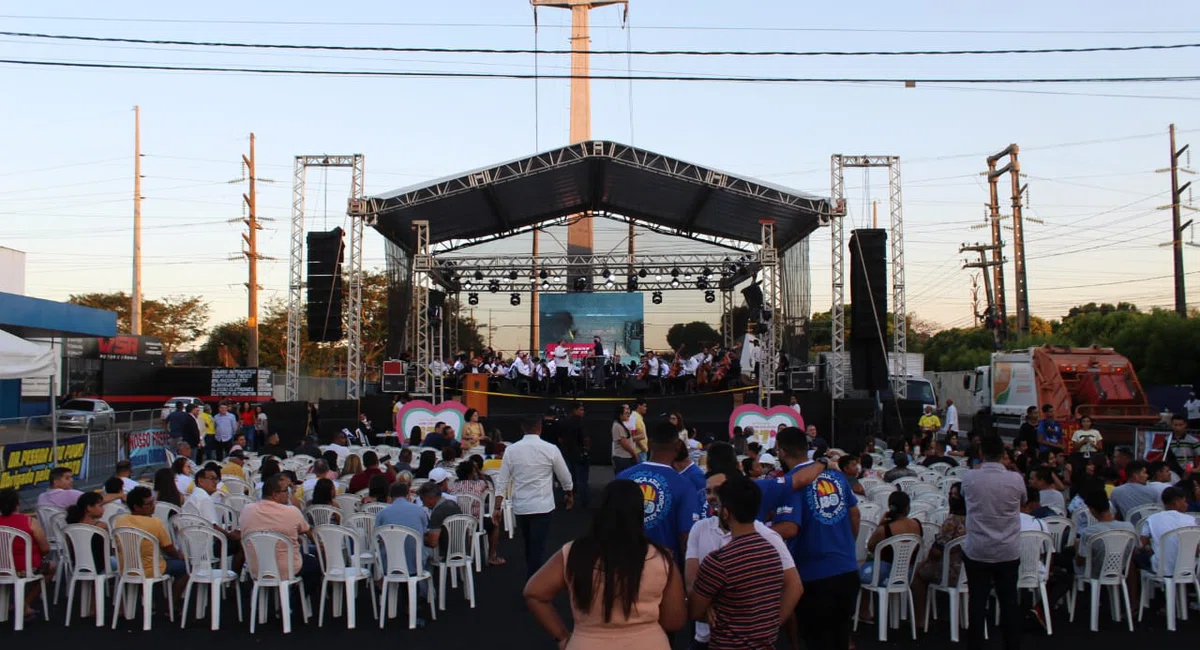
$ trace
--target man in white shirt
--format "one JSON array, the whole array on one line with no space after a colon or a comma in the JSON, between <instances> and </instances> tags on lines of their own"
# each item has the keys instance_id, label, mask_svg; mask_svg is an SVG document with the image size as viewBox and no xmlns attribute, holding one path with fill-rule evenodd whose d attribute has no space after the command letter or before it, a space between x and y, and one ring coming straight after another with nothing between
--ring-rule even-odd
<instances>
[{"instance_id":1,"label":"man in white shirt","mask_svg":"<svg viewBox=\"0 0 1200 650\"><path fill-rule=\"evenodd\" d=\"M789 399L789 407L799 415L803 415L802 414L801 408L795 395L791 395Z\"/></svg>"},{"instance_id":2,"label":"man in white shirt","mask_svg":"<svg viewBox=\"0 0 1200 650\"><path fill-rule=\"evenodd\" d=\"M701 563L711 553L727 545L732 539L732 535L727 526L723 525L718 516L703 518L694 524L689 534L685 556L685 589L690 593L696 581ZM754 521L754 530L769 542L779 554L784 576L785 591L792 585L799 590L800 579L792 556L780 535L759 521ZM717 489L726 482L727 476L723 472L707 477L705 492L706 500L709 506L715 510L717 506ZM702 647L709 642L710 631L707 622L695 622L694 648L697 644Z\"/></svg>"},{"instance_id":3,"label":"man in white shirt","mask_svg":"<svg viewBox=\"0 0 1200 650\"><path fill-rule=\"evenodd\" d=\"M139 484L131 478L132 474L132 465L130 461L126 460L121 460L116 463L114 475L121 480L123 488L122 492L127 492L139 486Z\"/></svg>"},{"instance_id":4,"label":"man in white shirt","mask_svg":"<svg viewBox=\"0 0 1200 650\"><path fill-rule=\"evenodd\" d=\"M1026 502L1021 505L1020 510L1020 532L1035 531L1049 533L1048 526L1040 519L1036 518L1031 514L1041 507L1040 501L1042 492L1031 485L1027 487L1027 495Z\"/></svg>"},{"instance_id":5,"label":"man in white shirt","mask_svg":"<svg viewBox=\"0 0 1200 650\"><path fill-rule=\"evenodd\" d=\"M1140 537L1144 552L1134 556L1142 570L1149 570L1161 576L1171 576L1175 570L1178 553L1178 543L1175 539L1164 545L1164 536L1170 532L1182 527L1196 525L1196 519L1187 513L1188 505L1187 495L1179 488L1173 486L1165 489L1162 495L1164 510L1146 518L1145 524L1141 529L1145 534ZM1149 555L1144 551L1149 546Z\"/></svg>"},{"instance_id":6,"label":"man in white shirt","mask_svg":"<svg viewBox=\"0 0 1200 650\"><path fill-rule=\"evenodd\" d=\"M555 508L553 482L556 476L566 495L566 506L569 510L574 504L573 492L574 488L570 471L558 447L541 439L542 419L538 416L524 418L521 424L524 437L506 449L496 484L495 520L498 525L505 494L512 502L512 508L524 542L527 577L531 577L542 566L551 517Z\"/></svg>"},{"instance_id":7,"label":"man in white shirt","mask_svg":"<svg viewBox=\"0 0 1200 650\"><path fill-rule=\"evenodd\" d=\"M325 449L326 451L331 450L337 454L338 460L338 467L340 468L344 466L346 460L351 453L347 445L347 438L344 432L337 432L332 441Z\"/></svg>"},{"instance_id":8,"label":"man in white shirt","mask_svg":"<svg viewBox=\"0 0 1200 650\"><path fill-rule=\"evenodd\" d=\"M1189 399L1185 402L1183 406L1186 413L1188 428L1193 430L1200 429L1200 400L1197 399L1196 394L1193 392L1189 394Z\"/></svg>"},{"instance_id":9,"label":"man in white shirt","mask_svg":"<svg viewBox=\"0 0 1200 650\"><path fill-rule=\"evenodd\" d=\"M195 475L195 488L182 507L183 514L199 516L223 531L220 526L220 519L216 511L212 495L217 489L219 477L213 469L203 468Z\"/></svg>"},{"instance_id":10,"label":"man in white shirt","mask_svg":"<svg viewBox=\"0 0 1200 650\"><path fill-rule=\"evenodd\" d=\"M952 398L945 401L946 406L945 411L944 426L943 430L944 438L949 436L950 433L959 433L959 422L957 409Z\"/></svg>"},{"instance_id":11,"label":"man in white shirt","mask_svg":"<svg viewBox=\"0 0 1200 650\"><path fill-rule=\"evenodd\" d=\"M1039 491L1040 501L1042 506L1057 508L1058 513L1067 513L1065 499L1061 491L1057 489L1054 481L1055 477L1048 467L1040 466L1032 471L1030 477L1030 484Z\"/></svg>"},{"instance_id":12,"label":"man in white shirt","mask_svg":"<svg viewBox=\"0 0 1200 650\"><path fill-rule=\"evenodd\" d=\"M560 339L552 354L554 362L556 383L561 394L565 394L568 381L568 367L570 363L569 357L570 355L564 341Z\"/></svg>"}]
</instances>

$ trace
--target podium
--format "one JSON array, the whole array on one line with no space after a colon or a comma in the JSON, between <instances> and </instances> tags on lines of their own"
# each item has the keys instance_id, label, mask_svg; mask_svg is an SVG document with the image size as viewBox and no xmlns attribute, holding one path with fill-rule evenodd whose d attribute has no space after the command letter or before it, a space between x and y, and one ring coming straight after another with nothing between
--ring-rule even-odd
<instances>
[{"instance_id":1,"label":"podium","mask_svg":"<svg viewBox=\"0 0 1200 650\"><path fill-rule=\"evenodd\" d=\"M464 380L463 384L464 394L463 402L468 409L472 408L478 411L480 417L486 417L488 413L488 397L486 393L488 389L488 375L481 373L471 373L463 375Z\"/></svg>"}]
</instances>

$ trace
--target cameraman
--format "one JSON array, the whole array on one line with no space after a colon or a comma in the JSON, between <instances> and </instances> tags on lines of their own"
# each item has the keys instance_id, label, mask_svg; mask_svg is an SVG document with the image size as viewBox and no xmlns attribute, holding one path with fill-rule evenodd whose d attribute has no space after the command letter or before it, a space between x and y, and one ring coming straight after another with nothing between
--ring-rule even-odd
<instances>
[{"instance_id":1,"label":"cameraman","mask_svg":"<svg viewBox=\"0 0 1200 650\"><path fill-rule=\"evenodd\" d=\"M581 402L572 402L565 418L558 421L555 428L558 429L558 443L569 468L574 486L576 502L585 508L589 507L590 438L585 434L583 421L584 407Z\"/></svg>"}]
</instances>

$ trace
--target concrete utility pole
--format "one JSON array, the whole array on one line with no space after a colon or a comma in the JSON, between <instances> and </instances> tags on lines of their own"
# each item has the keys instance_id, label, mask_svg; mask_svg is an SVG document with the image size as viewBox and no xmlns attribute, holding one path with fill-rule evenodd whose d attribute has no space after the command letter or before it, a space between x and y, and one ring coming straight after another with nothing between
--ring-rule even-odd
<instances>
[{"instance_id":1,"label":"concrete utility pole","mask_svg":"<svg viewBox=\"0 0 1200 650\"><path fill-rule=\"evenodd\" d=\"M142 291L141 268L142 264L141 247L141 203L142 199L141 182L140 106L134 106L135 119L134 216L133 259L133 284L131 297L130 318L130 333L134 335L142 335Z\"/></svg>"},{"instance_id":2,"label":"concrete utility pole","mask_svg":"<svg viewBox=\"0 0 1200 650\"><path fill-rule=\"evenodd\" d=\"M1172 242L1174 273L1174 299L1176 312L1185 319L1188 315L1186 295L1183 250L1183 230L1192 224L1192 220L1181 224L1182 193L1191 185L1190 181L1180 186L1179 181L1179 158L1187 151L1189 144L1176 150L1175 125L1170 123L1169 134L1171 158L1169 167L1171 179Z\"/></svg>"},{"instance_id":3,"label":"concrete utility pole","mask_svg":"<svg viewBox=\"0 0 1200 650\"><path fill-rule=\"evenodd\" d=\"M988 169L986 173L989 189L988 215L992 239L991 247L992 255L991 271L993 275L994 302L989 299L989 304L993 310L995 317L999 318L995 335L1001 347L1007 342L1007 315L1005 281L1003 269L1004 260L1003 258L1002 217L999 210L999 202L998 179L1003 172L997 171L998 155L987 159ZM986 276L988 271L984 268L983 272Z\"/></svg>"},{"instance_id":4,"label":"concrete utility pole","mask_svg":"<svg viewBox=\"0 0 1200 650\"><path fill-rule=\"evenodd\" d=\"M242 236L248 248L245 253L248 263L248 340L247 363L248 367L257 367L259 363L258 302L257 263L259 257L257 251L257 232L262 227L257 223L256 198L255 135L250 133L249 156L243 155L242 159L247 168L248 182L248 192L242 195L247 207L247 217L245 221L249 231Z\"/></svg>"},{"instance_id":5,"label":"concrete utility pole","mask_svg":"<svg viewBox=\"0 0 1200 650\"><path fill-rule=\"evenodd\" d=\"M1012 143L1002 151L987 158L988 169L986 173L989 184L989 211L993 240L993 261L997 263L994 274L998 315L1001 319L1001 341L1007 341L1007 316L1005 304L1003 268L1001 260L1003 256L1003 244L1001 236L1001 216L999 212L998 178L1006 173L1010 175L1012 190L1011 202L1014 238L1014 265L1016 292L1017 335L1026 339L1030 334L1030 321L1024 240L1023 195L1026 189L1020 182L1019 146ZM1005 157L1009 157L1009 164L997 170L996 163Z\"/></svg>"},{"instance_id":6,"label":"concrete utility pole","mask_svg":"<svg viewBox=\"0 0 1200 650\"><path fill-rule=\"evenodd\" d=\"M989 278L989 267L999 267L1003 262L1002 258L998 261L994 258L999 247L977 243L973 245L960 245L960 253L969 252L979 253L979 262L964 261L963 268L975 268L980 269L984 285L984 289L988 307L986 311L982 316L986 327L992 328L995 349L1000 350L1003 346L1004 342L1002 338L1003 332L1001 328L1002 320L998 319L999 313L996 306L996 298L993 293L991 282ZM988 261L987 251L993 252L993 261ZM981 315L977 312L976 317L980 319Z\"/></svg>"}]
</instances>

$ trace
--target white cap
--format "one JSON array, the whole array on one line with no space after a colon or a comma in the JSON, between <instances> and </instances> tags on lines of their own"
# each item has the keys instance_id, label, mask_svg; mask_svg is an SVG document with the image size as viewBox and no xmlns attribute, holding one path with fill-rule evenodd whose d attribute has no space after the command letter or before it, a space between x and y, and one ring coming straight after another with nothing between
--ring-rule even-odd
<instances>
[{"instance_id":1,"label":"white cap","mask_svg":"<svg viewBox=\"0 0 1200 650\"><path fill-rule=\"evenodd\" d=\"M438 467L430 471L428 477L430 482L437 484L439 484L451 477L451 474L446 469Z\"/></svg>"},{"instance_id":2,"label":"white cap","mask_svg":"<svg viewBox=\"0 0 1200 650\"><path fill-rule=\"evenodd\" d=\"M778 466L778 462L774 456L768 453L764 453L760 455L759 460L760 465L765 465Z\"/></svg>"}]
</instances>

